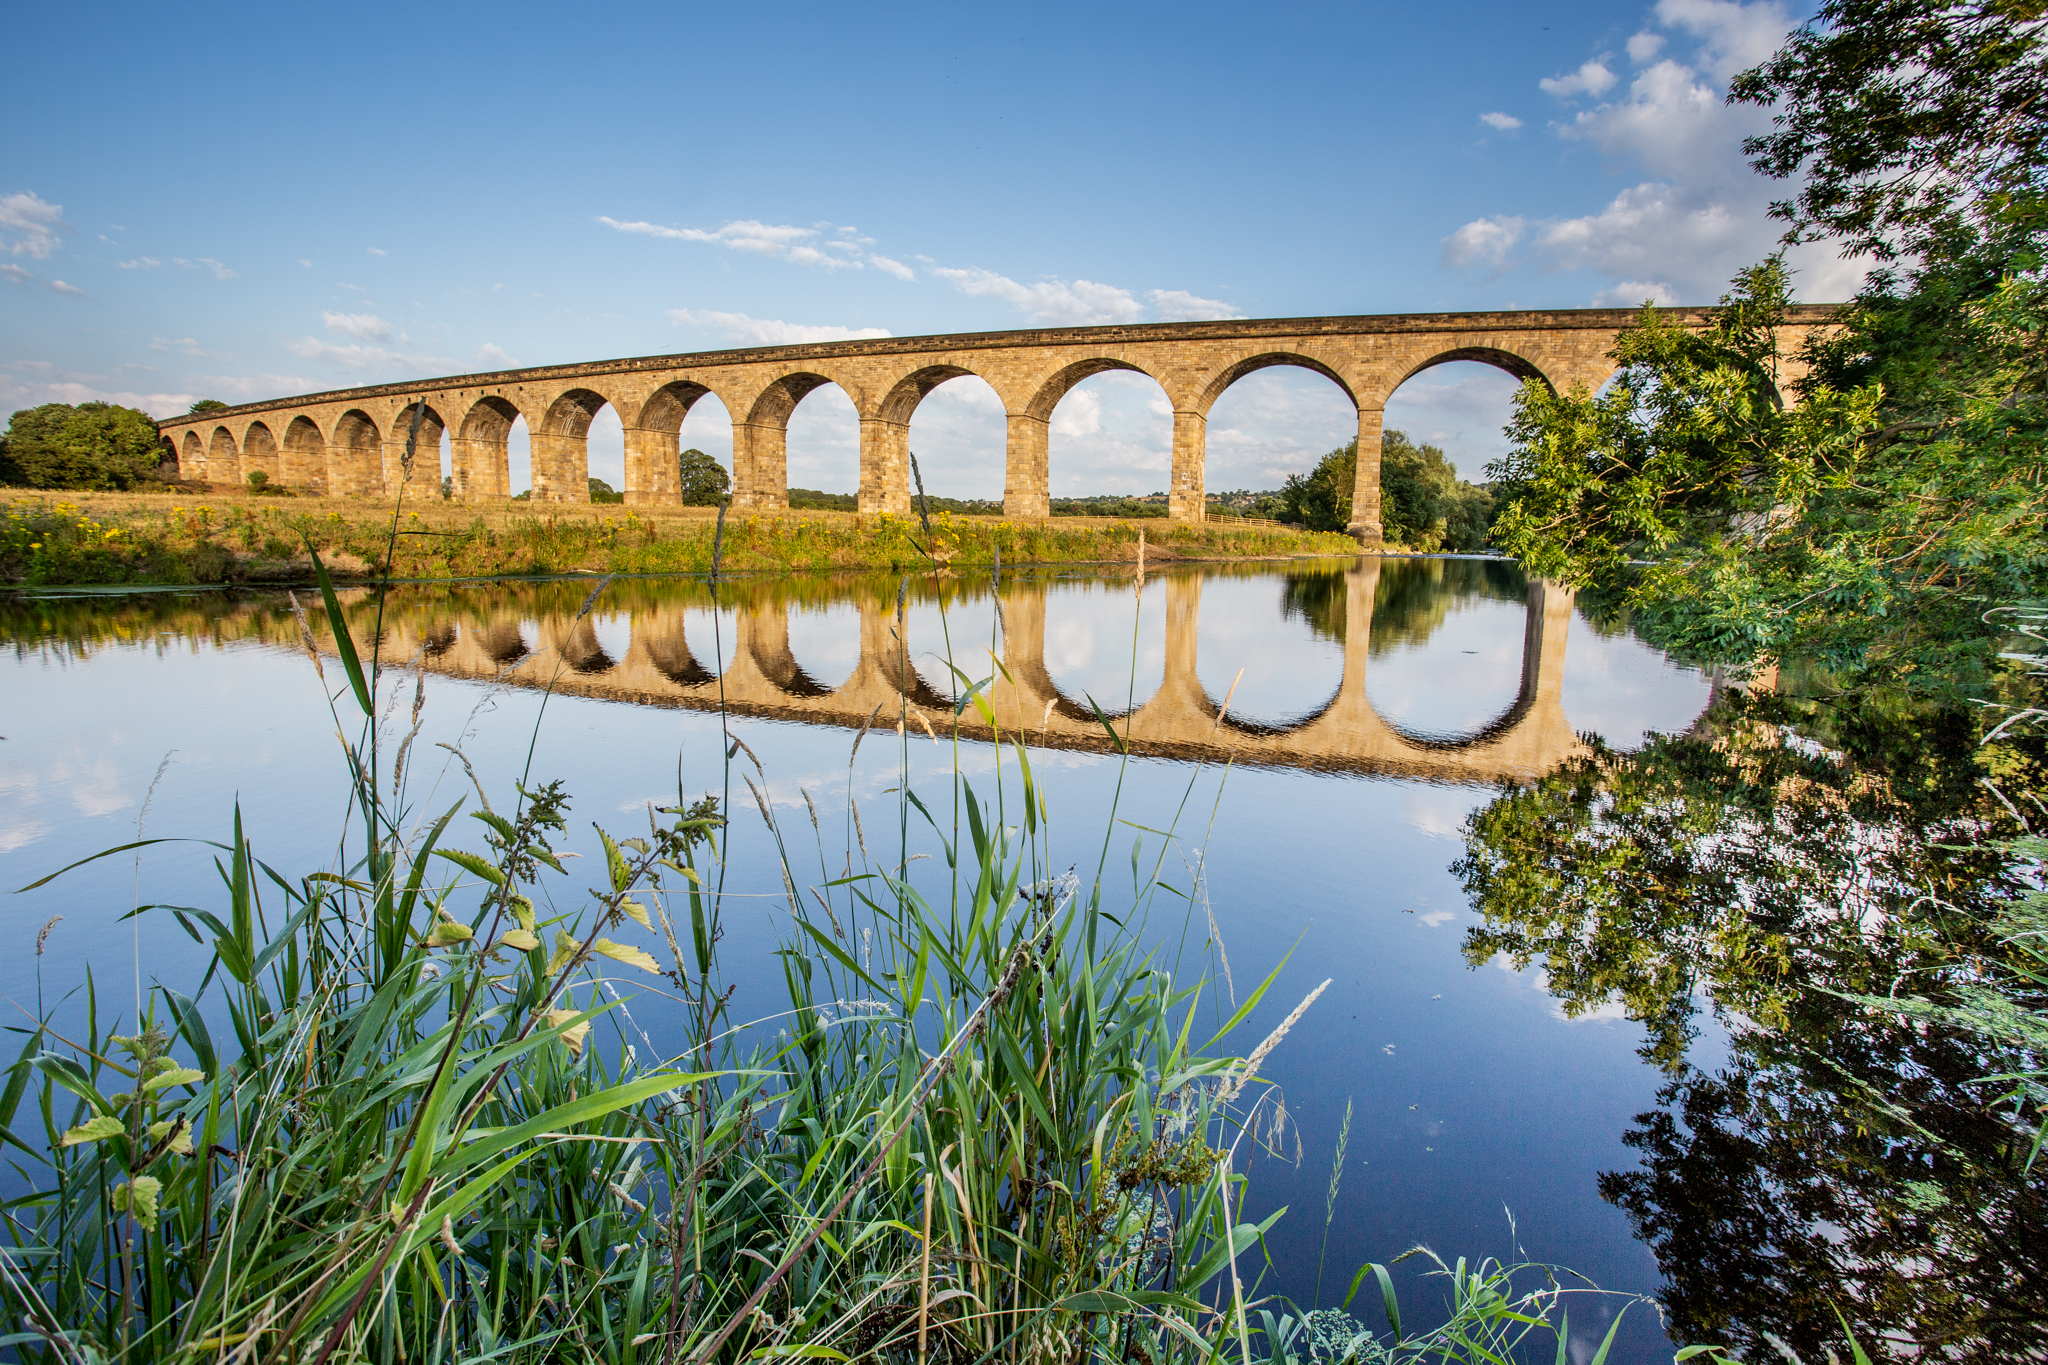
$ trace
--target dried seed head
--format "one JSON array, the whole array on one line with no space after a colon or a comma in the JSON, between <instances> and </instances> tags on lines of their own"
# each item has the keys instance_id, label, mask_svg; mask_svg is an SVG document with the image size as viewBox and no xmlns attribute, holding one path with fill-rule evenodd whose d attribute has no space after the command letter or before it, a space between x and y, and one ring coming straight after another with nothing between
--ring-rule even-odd
<instances>
[{"instance_id":1,"label":"dried seed head","mask_svg":"<svg viewBox=\"0 0 2048 1365\"><path fill-rule=\"evenodd\" d=\"M42 927L37 936L35 953L38 958L43 954L47 940L55 925L65 917L61 914L52 916Z\"/></svg>"}]
</instances>

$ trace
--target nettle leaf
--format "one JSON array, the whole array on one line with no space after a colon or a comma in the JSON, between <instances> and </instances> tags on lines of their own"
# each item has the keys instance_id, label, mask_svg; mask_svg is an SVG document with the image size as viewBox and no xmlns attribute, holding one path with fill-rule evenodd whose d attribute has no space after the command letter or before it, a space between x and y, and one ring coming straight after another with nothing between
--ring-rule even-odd
<instances>
[{"instance_id":1,"label":"nettle leaf","mask_svg":"<svg viewBox=\"0 0 2048 1365\"><path fill-rule=\"evenodd\" d=\"M540 941L537 935L527 929L521 928L507 931L499 937L501 944L522 952L532 951L539 946Z\"/></svg>"},{"instance_id":2,"label":"nettle leaf","mask_svg":"<svg viewBox=\"0 0 2048 1365\"><path fill-rule=\"evenodd\" d=\"M151 1231L156 1229L159 1216L158 1201L161 1190L161 1182L153 1176L136 1176L129 1182L116 1187L112 1192L113 1209L117 1212L131 1213L144 1228Z\"/></svg>"},{"instance_id":3,"label":"nettle leaf","mask_svg":"<svg viewBox=\"0 0 2048 1365\"><path fill-rule=\"evenodd\" d=\"M80 1125L66 1131L59 1140L59 1146L68 1146L99 1141L122 1134L125 1128L119 1119L108 1115L99 1115Z\"/></svg>"},{"instance_id":4,"label":"nettle leaf","mask_svg":"<svg viewBox=\"0 0 2048 1365\"><path fill-rule=\"evenodd\" d=\"M619 944L607 939L598 938L591 945L592 951L627 965L638 967L651 973L660 974L660 967L654 958L644 950L628 945Z\"/></svg>"},{"instance_id":5,"label":"nettle leaf","mask_svg":"<svg viewBox=\"0 0 2048 1365\"><path fill-rule=\"evenodd\" d=\"M146 1092L154 1092L171 1086L195 1084L206 1079L204 1072L193 1068L174 1068L152 1077L143 1083L142 1090Z\"/></svg>"}]
</instances>

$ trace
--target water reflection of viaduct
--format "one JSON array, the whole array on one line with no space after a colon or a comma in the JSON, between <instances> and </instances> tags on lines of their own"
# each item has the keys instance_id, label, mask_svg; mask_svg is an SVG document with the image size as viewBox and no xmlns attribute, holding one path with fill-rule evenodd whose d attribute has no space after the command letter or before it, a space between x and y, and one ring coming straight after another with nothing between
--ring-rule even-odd
<instances>
[{"instance_id":1,"label":"water reflection of viaduct","mask_svg":"<svg viewBox=\"0 0 2048 1365\"><path fill-rule=\"evenodd\" d=\"M785 606L738 615L737 639L723 641L727 664L720 679L710 638L685 638L683 604L633 614L629 647L615 660L601 644L592 619L565 614L530 623L513 613L468 626L420 617L386 630L385 658L410 658L423 651L429 671L473 679L494 679L594 698L710 712L723 701L736 714L845 727L894 726L902 716L914 741L925 742L919 715L942 737L953 722L953 680L921 674L917 660L932 660L932 641L901 641L891 603L862 603L859 662L843 684L828 688L807 675L791 650ZM1247 722L1224 712L1196 674L1201 575L1168 576L1147 586L1167 600L1164 678L1156 694L1114 722L1134 754L1478 782L1538 776L1581 749L1561 703L1561 675L1573 603L1569 591L1535 579L1528 590L1521 683L1512 706L1477 734L1453 741L1406 734L1376 713L1366 689L1371 617L1381 566L1370 558L1348 574L1343 676L1334 696L1312 714L1285 726ZM1046 586L1026 581L1002 591L1004 669L985 694L1005 735L1055 747L1106 753L1113 745L1086 700L1063 694L1044 663ZM971 705L960 718L963 735L986 739L990 733ZM992 671L985 657L961 660L962 670L977 678Z\"/></svg>"}]
</instances>

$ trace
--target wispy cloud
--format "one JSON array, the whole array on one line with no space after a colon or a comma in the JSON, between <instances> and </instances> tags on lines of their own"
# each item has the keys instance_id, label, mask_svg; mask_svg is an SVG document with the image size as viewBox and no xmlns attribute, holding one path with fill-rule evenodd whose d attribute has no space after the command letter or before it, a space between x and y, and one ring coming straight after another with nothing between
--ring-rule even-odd
<instances>
[{"instance_id":1,"label":"wispy cloud","mask_svg":"<svg viewBox=\"0 0 2048 1365\"><path fill-rule=\"evenodd\" d=\"M1481 122L1499 131L1515 131L1524 125L1521 119L1503 112L1483 112L1479 117Z\"/></svg>"},{"instance_id":2,"label":"wispy cloud","mask_svg":"<svg viewBox=\"0 0 2048 1365\"><path fill-rule=\"evenodd\" d=\"M910 281L915 279L914 271L910 267L890 258L878 255L870 255L868 259L875 267L899 279Z\"/></svg>"},{"instance_id":3,"label":"wispy cloud","mask_svg":"<svg viewBox=\"0 0 2048 1365\"><path fill-rule=\"evenodd\" d=\"M216 354L200 348L195 338L169 339L157 335L150 344L150 349L160 351L170 352L191 357L214 357Z\"/></svg>"},{"instance_id":4,"label":"wispy cloud","mask_svg":"<svg viewBox=\"0 0 2048 1365\"><path fill-rule=\"evenodd\" d=\"M335 345L313 337L306 337L299 340L284 342L286 349L304 358L324 361L353 369L424 368L436 367L452 368L455 362L449 358L398 352L384 347L363 344Z\"/></svg>"},{"instance_id":5,"label":"wispy cloud","mask_svg":"<svg viewBox=\"0 0 2048 1365\"><path fill-rule=\"evenodd\" d=\"M173 263L184 268L198 270L202 269L210 271L217 280L228 280L238 278L238 273L221 262L212 258L199 258L195 259L175 258Z\"/></svg>"},{"instance_id":6,"label":"wispy cloud","mask_svg":"<svg viewBox=\"0 0 2048 1365\"><path fill-rule=\"evenodd\" d=\"M869 253L875 239L861 235L853 226L820 223L809 227L738 219L715 229L670 226L640 220L624 221L600 215L599 222L619 232L668 240L711 244L827 270L864 269L868 264L903 281L915 279L914 271L895 260Z\"/></svg>"},{"instance_id":7,"label":"wispy cloud","mask_svg":"<svg viewBox=\"0 0 2048 1365\"><path fill-rule=\"evenodd\" d=\"M44 281L25 268L9 263L0 263L0 277L19 285L48 289L58 293L83 297L86 292L59 279Z\"/></svg>"},{"instance_id":8,"label":"wispy cloud","mask_svg":"<svg viewBox=\"0 0 2048 1365\"><path fill-rule=\"evenodd\" d=\"M1068 282L1054 279L1027 285L983 268L962 269L938 267L931 272L970 296L994 297L1007 301L1032 320L1053 325L1079 325L1135 322L1143 319L1144 307L1129 290L1085 280Z\"/></svg>"},{"instance_id":9,"label":"wispy cloud","mask_svg":"<svg viewBox=\"0 0 2048 1365\"><path fill-rule=\"evenodd\" d=\"M1230 319L1243 316L1235 307L1221 301L1203 298L1183 290L1167 290L1153 289L1146 294L1158 318L1163 321L1204 321Z\"/></svg>"},{"instance_id":10,"label":"wispy cloud","mask_svg":"<svg viewBox=\"0 0 2048 1365\"><path fill-rule=\"evenodd\" d=\"M375 247L366 247L367 254L374 256L381 257L388 255L385 250Z\"/></svg>"},{"instance_id":11,"label":"wispy cloud","mask_svg":"<svg viewBox=\"0 0 2048 1365\"><path fill-rule=\"evenodd\" d=\"M116 263L120 269L152 269L160 267L164 262L145 255L129 261L120 262Z\"/></svg>"},{"instance_id":12,"label":"wispy cloud","mask_svg":"<svg viewBox=\"0 0 2048 1365\"><path fill-rule=\"evenodd\" d=\"M352 314L323 311L320 315L326 328L332 333L367 342L389 341L393 334L393 328L389 322L373 314Z\"/></svg>"},{"instance_id":13,"label":"wispy cloud","mask_svg":"<svg viewBox=\"0 0 2048 1365\"><path fill-rule=\"evenodd\" d=\"M1599 96L1616 84L1618 77L1605 64L1604 59L1597 58L1586 61L1575 71L1559 77L1542 78L1538 84L1543 92L1558 98L1571 98L1581 95Z\"/></svg>"},{"instance_id":14,"label":"wispy cloud","mask_svg":"<svg viewBox=\"0 0 2048 1365\"><path fill-rule=\"evenodd\" d=\"M0 197L0 246L15 256L26 255L36 259L48 259L61 246L60 235L71 227L63 218L61 205L50 204L30 190Z\"/></svg>"},{"instance_id":15,"label":"wispy cloud","mask_svg":"<svg viewBox=\"0 0 2048 1365\"><path fill-rule=\"evenodd\" d=\"M495 368L503 368L517 366L518 360L493 343L484 343L477 348L474 359L477 364Z\"/></svg>"},{"instance_id":16,"label":"wispy cloud","mask_svg":"<svg viewBox=\"0 0 2048 1365\"><path fill-rule=\"evenodd\" d=\"M770 319L757 319L741 313L671 309L667 316L677 324L715 330L732 342L755 345L795 344L888 337L892 334L885 329L799 324Z\"/></svg>"}]
</instances>

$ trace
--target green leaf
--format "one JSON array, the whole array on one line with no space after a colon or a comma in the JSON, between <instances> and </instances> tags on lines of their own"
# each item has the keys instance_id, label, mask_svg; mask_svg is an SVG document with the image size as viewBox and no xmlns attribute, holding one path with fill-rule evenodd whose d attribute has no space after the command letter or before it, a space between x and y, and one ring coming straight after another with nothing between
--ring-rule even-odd
<instances>
[{"instance_id":1,"label":"green leaf","mask_svg":"<svg viewBox=\"0 0 2048 1365\"><path fill-rule=\"evenodd\" d=\"M452 862L493 885L503 886L507 878L501 871L485 859L475 854L461 850L435 849L432 855Z\"/></svg>"},{"instance_id":2,"label":"green leaf","mask_svg":"<svg viewBox=\"0 0 2048 1365\"><path fill-rule=\"evenodd\" d=\"M354 644L338 601L331 578L309 536L305 540L314 568L334 642L354 694L365 716L374 716L373 703Z\"/></svg>"},{"instance_id":3,"label":"green leaf","mask_svg":"<svg viewBox=\"0 0 2048 1365\"><path fill-rule=\"evenodd\" d=\"M118 1118L105 1114L95 1116L84 1123L68 1130L60 1137L58 1146L71 1146L83 1143L96 1142L123 1134L126 1128Z\"/></svg>"}]
</instances>

